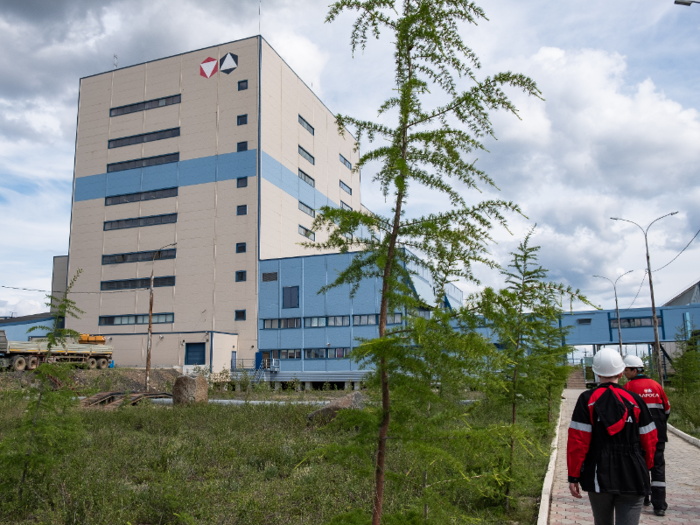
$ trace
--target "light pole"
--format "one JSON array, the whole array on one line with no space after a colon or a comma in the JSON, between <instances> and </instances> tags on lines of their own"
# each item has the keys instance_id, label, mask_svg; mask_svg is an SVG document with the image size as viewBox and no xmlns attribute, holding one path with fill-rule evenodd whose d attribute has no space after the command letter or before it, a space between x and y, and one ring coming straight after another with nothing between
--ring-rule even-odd
<instances>
[{"instance_id":1,"label":"light pole","mask_svg":"<svg viewBox=\"0 0 700 525\"><path fill-rule=\"evenodd\" d=\"M149 319L148 328L147 351L146 364L145 387L145 391L149 393L150 383L151 353L152 343L152 320L154 296L154 262L157 256L160 258L160 252L165 248L174 246L178 243L171 243L160 248L154 252L152 260L152 267L149 290L150 294L149 307Z\"/></svg>"},{"instance_id":2,"label":"light pole","mask_svg":"<svg viewBox=\"0 0 700 525\"><path fill-rule=\"evenodd\" d=\"M615 298L618 335L619 348L620 356L623 357L622 352L622 347L621 326L619 310L618 298L616 289L616 285L619 280L624 276L632 272L634 270L630 270L618 276L614 282L607 277L598 275L594 275L593 277L605 279L609 281L613 286Z\"/></svg>"},{"instance_id":3,"label":"light pole","mask_svg":"<svg viewBox=\"0 0 700 525\"><path fill-rule=\"evenodd\" d=\"M644 234L646 253L647 268L649 279L650 291L652 307L652 318L655 342L654 343L655 360L658 368L659 376L659 383L664 387L663 372L663 367L658 329L658 320L656 315L656 311L650 260L648 242L648 232L650 227L656 222L666 217L679 213L675 211L657 218L652 221L645 230L638 224L630 220L621 218L611 217L612 220L628 222L638 227Z\"/></svg>"}]
</instances>

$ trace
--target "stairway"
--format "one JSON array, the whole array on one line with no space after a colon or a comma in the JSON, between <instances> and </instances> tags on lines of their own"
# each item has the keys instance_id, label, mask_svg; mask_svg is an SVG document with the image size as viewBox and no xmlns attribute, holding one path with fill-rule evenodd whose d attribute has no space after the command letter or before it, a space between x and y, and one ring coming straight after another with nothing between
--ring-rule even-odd
<instances>
[{"instance_id":1,"label":"stairway","mask_svg":"<svg viewBox=\"0 0 700 525\"><path fill-rule=\"evenodd\" d=\"M585 389L586 387L582 367L578 366L571 372L567 380L567 388L572 389Z\"/></svg>"}]
</instances>

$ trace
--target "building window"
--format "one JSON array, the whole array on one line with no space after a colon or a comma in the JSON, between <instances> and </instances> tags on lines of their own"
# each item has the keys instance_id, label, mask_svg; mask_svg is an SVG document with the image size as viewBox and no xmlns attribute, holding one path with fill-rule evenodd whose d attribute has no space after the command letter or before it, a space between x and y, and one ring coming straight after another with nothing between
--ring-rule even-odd
<instances>
[{"instance_id":1,"label":"building window","mask_svg":"<svg viewBox=\"0 0 700 525\"><path fill-rule=\"evenodd\" d=\"M248 150L248 143L246 142L240 142L238 143L237 144L237 152L244 152Z\"/></svg>"},{"instance_id":2,"label":"building window","mask_svg":"<svg viewBox=\"0 0 700 525\"><path fill-rule=\"evenodd\" d=\"M264 329L296 329L301 328L301 318L284 318L282 319L268 319L264 320Z\"/></svg>"},{"instance_id":3,"label":"building window","mask_svg":"<svg viewBox=\"0 0 700 525\"><path fill-rule=\"evenodd\" d=\"M352 195L352 188L350 187L341 180L339 183L339 184L341 188L342 189L349 194Z\"/></svg>"},{"instance_id":4,"label":"building window","mask_svg":"<svg viewBox=\"0 0 700 525\"><path fill-rule=\"evenodd\" d=\"M378 325L378 314L371 314L369 315L353 315L353 325L357 326L372 325Z\"/></svg>"},{"instance_id":5,"label":"building window","mask_svg":"<svg viewBox=\"0 0 700 525\"><path fill-rule=\"evenodd\" d=\"M278 276L277 272L265 272L263 273L262 274L262 281L265 282L271 282L276 281L278 280Z\"/></svg>"},{"instance_id":6,"label":"building window","mask_svg":"<svg viewBox=\"0 0 700 525\"><path fill-rule=\"evenodd\" d=\"M352 164L341 154L339 154L339 156L340 162L344 164L348 169L352 169Z\"/></svg>"},{"instance_id":7,"label":"building window","mask_svg":"<svg viewBox=\"0 0 700 525\"><path fill-rule=\"evenodd\" d=\"M104 221L104 231L112 230L132 228L146 226L176 223L177 221L177 213L172 214L168 214L135 218L125 219L110 221Z\"/></svg>"},{"instance_id":8,"label":"building window","mask_svg":"<svg viewBox=\"0 0 700 525\"><path fill-rule=\"evenodd\" d=\"M401 324L402 322L402 314L400 313L396 313L392 314L387 314L387 325L392 325Z\"/></svg>"},{"instance_id":9,"label":"building window","mask_svg":"<svg viewBox=\"0 0 700 525\"><path fill-rule=\"evenodd\" d=\"M330 359L340 358L344 358L348 356L350 352L350 348L328 348L327 351L327 358Z\"/></svg>"},{"instance_id":10,"label":"building window","mask_svg":"<svg viewBox=\"0 0 700 525\"><path fill-rule=\"evenodd\" d=\"M330 316L328 317L310 317L304 318L304 327L307 328L319 327L323 327L330 326L328 327L350 326L350 316Z\"/></svg>"},{"instance_id":11,"label":"building window","mask_svg":"<svg viewBox=\"0 0 700 525\"><path fill-rule=\"evenodd\" d=\"M298 115L298 120L302 127L303 127L312 135L314 135L314 128L300 115Z\"/></svg>"},{"instance_id":12,"label":"building window","mask_svg":"<svg viewBox=\"0 0 700 525\"><path fill-rule=\"evenodd\" d=\"M248 80L242 80L238 82L238 91L247 90L248 88Z\"/></svg>"},{"instance_id":13,"label":"building window","mask_svg":"<svg viewBox=\"0 0 700 525\"><path fill-rule=\"evenodd\" d=\"M352 211L353 209L352 207L345 203L346 202L341 201L341 207L343 210Z\"/></svg>"},{"instance_id":14,"label":"building window","mask_svg":"<svg viewBox=\"0 0 700 525\"><path fill-rule=\"evenodd\" d=\"M142 192L128 194L116 196L106 197L105 202L106 206L135 202L153 200L174 197L178 196L178 188L170 188L166 189Z\"/></svg>"},{"instance_id":15,"label":"building window","mask_svg":"<svg viewBox=\"0 0 700 525\"><path fill-rule=\"evenodd\" d=\"M237 124L238 126L242 125L246 125L248 123L247 118L247 114L243 115L238 115L237 118Z\"/></svg>"},{"instance_id":16,"label":"building window","mask_svg":"<svg viewBox=\"0 0 700 525\"><path fill-rule=\"evenodd\" d=\"M308 349L304 350L304 359L326 359L326 348L322 349Z\"/></svg>"},{"instance_id":17,"label":"building window","mask_svg":"<svg viewBox=\"0 0 700 525\"><path fill-rule=\"evenodd\" d=\"M642 318L620 318L620 328L652 327L653 327L653 317L644 317ZM617 319L610 319L610 327L616 329L618 325ZM661 317L657 317L658 326L662 326L663 322Z\"/></svg>"},{"instance_id":18,"label":"building window","mask_svg":"<svg viewBox=\"0 0 700 525\"><path fill-rule=\"evenodd\" d=\"M154 166L171 163L175 163L179 161L179 153L174 153L152 157L137 159L122 162L107 164L107 170L108 173L140 168Z\"/></svg>"},{"instance_id":19,"label":"building window","mask_svg":"<svg viewBox=\"0 0 700 525\"><path fill-rule=\"evenodd\" d=\"M206 361L206 350L205 343L186 343L185 350L185 365L205 365Z\"/></svg>"},{"instance_id":20,"label":"building window","mask_svg":"<svg viewBox=\"0 0 700 525\"><path fill-rule=\"evenodd\" d=\"M245 321L246 319L246 310L235 310L235 321Z\"/></svg>"},{"instance_id":21,"label":"building window","mask_svg":"<svg viewBox=\"0 0 700 525\"><path fill-rule=\"evenodd\" d=\"M247 205L238 205L237 208L237 215L247 215Z\"/></svg>"},{"instance_id":22,"label":"building window","mask_svg":"<svg viewBox=\"0 0 700 525\"><path fill-rule=\"evenodd\" d=\"M110 149L160 140L176 137L180 136L180 128L173 128L165 130L148 133L125 137L114 139L108 141L108 149Z\"/></svg>"},{"instance_id":23,"label":"building window","mask_svg":"<svg viewBox=\"0 0 700 525\"><path fill-rule=\"evenodd\" d=\"M298 203L298 209L302 211L308 215L312 217L315 217L315 210L309 206L300 201Z\"/></svg>"},{"instance_id":24,"label":"building window","mask_svg":"<svg viewBox=\"0 0 700 525\"><path fill-rule=\"evenodd\" d=\"M298 148L299 155L306 159L309 162L313 165L315 164L315 160L313 156L307 151L299 145Z\"/></svg>"},{"instance_id":25,"label":"building window","mask_svg":"<svg viewBox=\"0 0 700 525\"><path fill-rule=\"evenodd\" d=\"M105 326L129 325L142 324L148 324L149 320L149 314L143 314L141 315L130 315L108 316L101 316L99 319L99 326ZM152 316L152 324L159 324L174 323L174 313L154 313Z\"/></svg>"},{"instance_id":26,"label":"building window","mask_svg":"<svg viewBox=\"0 0 700 525\"><path fill-rule=\"evenodd\" d=\"M144 262L157 260L176 259L176 248L163 250L137 252L118 254L102 255L102 265L112 264L116 264L138 262Z\"/></svg>"},{"instance_id":27,"label":"building window","mask_svg":"<svg viewBox=\"0 0 700 525\"><path fill-rule=\"evenodd\" d=\"M300 234L313 241L315 241L315 233L308 229L300 225L299 224L298 229L299 234Z\"/></svg>"},{"instance_id":28,"label":"building window","mask_svg":"<svg viewBox=\"0 0 700 525\"><path fill-rule=\"evenodd\" d=\"M282 359L301 359L301 352L300 348L295 350L279 350L279 358Z\"/></svg>"},{"instance_id":29,"label":"building window","mask_svg":"<svg viewBox=\"0 0 700 525\"><path fill-rule=\"evenodd\" d=\"M241 188L249 186L248 185L248 178L246 177L239 177L241 178L237 178L237 188Z\"/></svg>"},{"instance_id":30,"label":"building window","mask_svg":"<svg viewBox=\"0 0 700 525\"><path fill-rule=\"evenodd\" d=\"M581 319L577 319L577 324L580 325L591 325L592 321L592 319L590 318L579 318Z\"/></svg>"},{"instance_id":31,"label":"building window","mask_svg":"<svg viewBox=\"0 0 700 525\"><path fill-rule=\"evenodd\" d=\"M303 171L300 168L298 171L298 175L300 179L301 179L312 187L315 187L315 180Z\"/></svg>"},{"instance_id":32,"label":"building window","mask_svg":"<svg viewBox=\"0 0 700 525\"><path fill-rule=\"evenodd\" d=\"M135 279L118 280L108 281L101 281L101 290L124 290L133 289L150 288L150 278L139 278ZM175 276L161 276L157 277L154 277L154 287L160 287L175 286Z\"/></svg>"},{"instance_id":33,"label":"building window","mask_svg":"<svg viewBox=\"0 0 700 525\"><path fill-rule=\"evenodd\" d=\"M236 243L236 253L246 253L247 250L246 243Z\"/></svg>"},{"instance_id":34,"label":"building window","mask_svg":"<svg viewBox=\"0 0 700 525\"><path fill-rule=\"evenodd\" d=\"M178 95L162 98L114 108L110 109L110 117L137 112L180 103L181 101L181 95Z\"/></svg>"},{"instance_id":35,"label":"building window","mask_svg":"<svg viewBox=\"0 0 700 525\"><path fill-rule=\"evenodd\" d=\"M236 271L235 274L235 281L238 282L242 282L247 280L246 277L246 271Z\"/></svg>"},{"instance_id":36,"label":"building window","mask_svg":"<svg viewBox=\"0 0 700 525\"><path fill-rule=\"evenodd\" d=\"M283 302L282 309L295 308L299 308L299 286L292 286L290 287L283 287Z\"/></svg>"}]
</instances>

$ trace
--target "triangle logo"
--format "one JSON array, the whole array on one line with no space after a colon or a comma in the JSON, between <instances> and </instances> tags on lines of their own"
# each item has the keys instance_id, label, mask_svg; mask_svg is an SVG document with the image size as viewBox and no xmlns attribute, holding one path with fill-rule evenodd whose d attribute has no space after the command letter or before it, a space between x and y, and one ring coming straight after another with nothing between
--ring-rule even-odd
<instances>
[{"instance_id":1,"label":"triangle logo","mask_svg":"<svg viewBox=\"0 0 700 525\"><path fill-rule=\"evenodd\" d=\"M226 53L219 61L219 67L220 71L226 74L230 74L232 72L237 68L238 56L234 54L230 53Z\"/></svg>"},{"instance_id":2,"label":"triangle logo","mask_svg":"<svg viewBox=\"0 0 700 525\"><path fill-rule=\"evenodd\" d=\"M213 74L217 72L218 68L218 63L216 59L209 57L203 61L200 65L200 75L206 78L210 78Z\"/></svg>"}]
</instances>

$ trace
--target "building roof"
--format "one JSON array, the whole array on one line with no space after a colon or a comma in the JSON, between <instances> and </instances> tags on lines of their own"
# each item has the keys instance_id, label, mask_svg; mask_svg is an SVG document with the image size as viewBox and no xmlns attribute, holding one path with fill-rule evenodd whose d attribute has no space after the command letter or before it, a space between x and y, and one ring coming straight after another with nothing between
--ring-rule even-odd
<instances>
[{"instance_id":1,"label":"building roof","mask_svg":"<svg viewBox=\"0 0 700 525\"><path fill-rule=\"evenodd\" d=\"M692 285L686 288L662 305L664 306L676 306L694 304L700 303L700 281L695 281Z\"/></svg>"},{"instance_id":2,"label":"building roof","mask_svg":"<svg viewBox=\"0 0 700 525\"><path fill-rule=\"evenodd\" d=\"M44 313L33 314L25 316L6 318L0 318L0 325L6 324L10 325L15 324L21 324L33 322L45 319L51 319L53 316L51 312L42 312Z\"/></svg>"}]
</instances>

